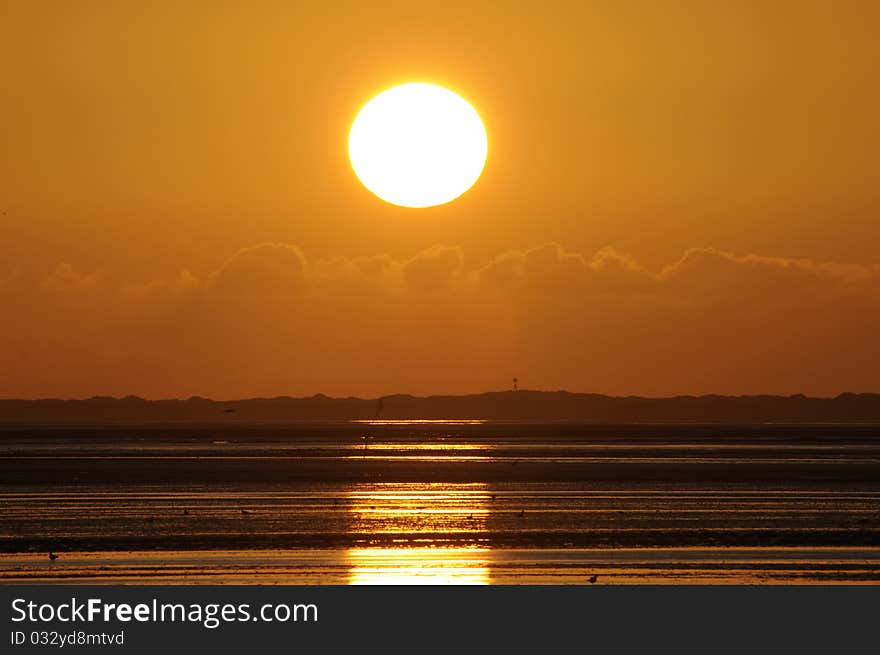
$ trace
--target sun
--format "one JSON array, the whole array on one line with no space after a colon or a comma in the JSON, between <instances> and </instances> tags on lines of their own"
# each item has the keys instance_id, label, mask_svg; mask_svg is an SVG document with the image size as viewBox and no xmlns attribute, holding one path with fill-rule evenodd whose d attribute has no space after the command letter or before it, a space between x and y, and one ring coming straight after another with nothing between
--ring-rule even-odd
<instances>
[{"instance_id":1,"label":"sun","mask_svg":"<svg viewBox=\"0 0 880 655\"><path fill-rule=\"evenodd\" d=\"M456 199L473 186L483 171L488 151L487 134L480 116L468 102L448 89L428 83L411 83L390 88L371 99L361 110L352 124L349 136L349 155L354 172L366 188L386 202L403 207L421 208L444 204Z\"/></svg>"}]
</instances>

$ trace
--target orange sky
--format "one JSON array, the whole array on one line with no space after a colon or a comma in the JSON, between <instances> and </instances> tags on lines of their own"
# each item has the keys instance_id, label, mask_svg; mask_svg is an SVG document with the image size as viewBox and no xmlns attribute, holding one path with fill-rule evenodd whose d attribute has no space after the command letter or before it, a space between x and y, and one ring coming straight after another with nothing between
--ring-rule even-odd
<instances>
[{"instance_id":1,"label":"orange sky","mask_svg":"<svg viewBox=\"0 0 880 655\"><path fill-rule=\"evenodd\" d=\"M507 387L515 374L525 387L630 394L880 391L880 226L880 123L876 2L629 2L537 3L45 2L10 3L0 24L0 308L0 396L79 396L134 393L150 397L471 392ZM360 105L387 86L416 79L447 85L475 104L489 131L490 156L482 180L456 203L412 211L382 203L360 185L347 162L346 133Z\"/></svg>"}]
</instances>

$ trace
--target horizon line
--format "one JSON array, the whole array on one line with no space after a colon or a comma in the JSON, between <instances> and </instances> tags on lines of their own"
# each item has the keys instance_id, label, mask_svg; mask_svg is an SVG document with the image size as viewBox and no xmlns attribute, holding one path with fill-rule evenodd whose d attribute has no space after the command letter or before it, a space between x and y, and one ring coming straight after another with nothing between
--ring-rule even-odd
<instances>
[{"instance_id":1,"label":"horizon line","mask_svg":"<svg viewBox=\"0 0 880 655\"><path fill-rule=\"evenodd\" d=\"M879 396L880 392L874 391L846 391L826 396L811 396L800 392L787 394L777 393L751 393L731 394L715 393L693 394L678 394L663 396L642 395L634 394L623 395L592 392L571 391L563 389L551 390L529 389L503 389L459 394L449 393L441 393L422 395L398 392L369 397L359 396L332 396L319 392L306 396L295 396L284 394L272 396L256 396L222 399L201 396L148 398L134 394L127 394L123 396L97 395L78 397L61 397L53 396L31 397L1 397L0 402L35 402L46 401L69 402L83 402L99 400L155 402L183 402L204 401L218 403L228 403L273 400L310 400L321 399L341 401L355 400L377 402L383 399L395 398L426 399L449 398L467 398L491 395L560 394L575 396L588 396L612 399L668 400L683 399L705 399L709 398L728 399L761 398L821 400L831 400L854 396Z\"/></svg>"}]
</instances>

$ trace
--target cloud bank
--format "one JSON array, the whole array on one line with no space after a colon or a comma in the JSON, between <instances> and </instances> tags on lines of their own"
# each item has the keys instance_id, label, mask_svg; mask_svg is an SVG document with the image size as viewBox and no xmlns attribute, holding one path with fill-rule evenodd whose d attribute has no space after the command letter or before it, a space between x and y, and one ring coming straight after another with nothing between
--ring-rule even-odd
<instances>
[{"instance_id":1,"label":"cloud bank","mask_svg":"<svg viewBox=\"0 0 880 655\"><path fill-rule=\"evenodd\" d=\"M593 254L572 252L556 242L499 254L487 262L470 263L460 247L438 244L401 260L384 254L311 260L293 243L263 243L238 250L215 270L197 274L186 269L169 278L126 285L98 271L80 271L63 261L39 278L28 278L11 269L0 277L0 297L6 318L0 328L0 367L17 373L0 381L0 396L77 396L132 393L153 397L204 395L219 397L278 395L467 392L506 387L515 375L524 386L619 394L740 393L791 393L832 394L847 390L880 391L880 349L875 342L880 329L880 267L732 253L714 248L692 248L667 265L653 271L626 253L607 247Z\"/></svg>"}]
</instances>

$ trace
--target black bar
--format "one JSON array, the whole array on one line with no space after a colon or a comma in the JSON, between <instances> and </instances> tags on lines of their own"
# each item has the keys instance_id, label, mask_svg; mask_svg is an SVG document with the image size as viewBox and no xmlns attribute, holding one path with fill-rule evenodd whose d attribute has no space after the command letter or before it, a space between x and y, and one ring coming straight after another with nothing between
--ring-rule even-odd
<instances>
[{"instance_id":1,"label":"black bar","mask_svg":"<svg viewBox=\"0 0 880 655\"><path fill-rule=\"evenodd\" d=\"M550 587L297 587L195 587L7 586L0 589L4 629L0 651L10 653L86 651L138 653L389 652L435 652L447 648L451 653L570 652L633 653L651 652L830 653L868 652L873 647L880 586ZM27 613L27 602L39 613L39 604L70 604L72 598L82 605L90 599L101 599L100 612L110 604L146 605L141 615L148 621L119 621L110 608L109 620L66 622L12 621ZM248 603L248 617L269 603L268 618L282 603L281 618L296 604L298 621L239 620L227 622L218 619L224 603L237 607ZM191 621L151 621L146 613L165 604L183 604L190 613ZM108 635L111 641L123 634L123 643L99 645L97 636L89 644L68 644L59 649L57 641L80 635ZM220 624L206 628L210 612ZM31 643L55 639L56 646Z\"/></svg>"}]
</instances>

